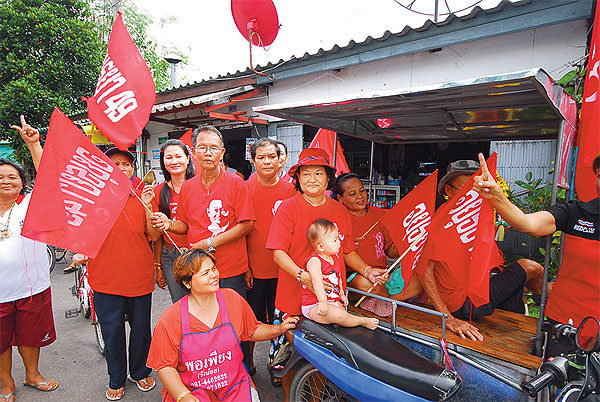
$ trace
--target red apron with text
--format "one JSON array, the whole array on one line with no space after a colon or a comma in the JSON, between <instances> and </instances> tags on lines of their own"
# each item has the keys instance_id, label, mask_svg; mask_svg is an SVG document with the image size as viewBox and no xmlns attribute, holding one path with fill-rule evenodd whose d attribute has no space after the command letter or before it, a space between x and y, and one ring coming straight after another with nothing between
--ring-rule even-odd
<instances>
[{"instance_id":1,"label":"red apron with text","mask_svg":"<svg viewBox=\"0 0 600 402\"><path fill-rule=\"evenodd\" d=\"M190 327L188 296L184 297L180 303L180 307L182 327L182 335L180 351L180 360L187 369L179 373L183 383L191 390L193 395L201 401L211 401L209 394L213 394L218 401L244 401L251 402L251 383L249 375L243 363L243 354L236 334L230 321L222 292L220 290L216 293L222 325L206 332L192 333Z\"/></svg>"}]
</instances>

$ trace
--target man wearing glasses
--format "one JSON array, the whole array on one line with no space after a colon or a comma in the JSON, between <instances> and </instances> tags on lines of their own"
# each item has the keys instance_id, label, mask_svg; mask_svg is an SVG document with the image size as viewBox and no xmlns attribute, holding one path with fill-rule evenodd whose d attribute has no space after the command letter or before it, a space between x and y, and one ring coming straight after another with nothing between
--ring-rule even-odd
<instances>
[{"instance_id":1,"label":"man wearing glasses","mask_svg":"<svg viewBox=\"0 0 600 402\"><path fill-rule=\"evenodd\" d=\"M186 234L190 248L202 248L209 251L217 258L220 275L220 287L231 288L246 298L245 272L249 271L245 237L254 227L255 213L243 180L238 176L220 167L219 163L225 153L223 138L218 129L209 125L203 125L193 131L192 139L195 149L195 153L200 165L199 171L194 178L188 180L182 185L176 219L170 220L162 213L155 213L152 222L159 230L164 230L179 234Z\"/></svg>"}]
</instances>

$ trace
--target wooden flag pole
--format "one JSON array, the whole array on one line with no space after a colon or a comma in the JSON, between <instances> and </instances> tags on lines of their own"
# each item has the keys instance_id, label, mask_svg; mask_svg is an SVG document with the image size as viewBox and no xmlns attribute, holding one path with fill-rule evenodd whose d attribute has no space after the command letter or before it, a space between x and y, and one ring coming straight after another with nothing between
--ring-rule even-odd
<instances>
[{"instance_id":1,"label":"wooden flag pole","mask_svg":"<svg viewBox=\"0 0 600 402\"><path fill-rule=\"evenodd\" d=\"M389 274L397 265L408 253L409 252L411 247L422 239L427 233L428 232L422 232L407 248L403 254L398 258L394 261L394 263L390 266L386 272L386 274ZM358 307L367 296L365 295L364 295L356 302L354 306ZM367 293L371 293L374 288L377 285L373 284L372 284L370 288L367 290Z\"/></svg>"},{"instance_id":2,"label":"wooden flag pole","mask_svg":"<svg viewBox=\"0 0 600 402\"><path fill-rule=\"evenodd\" d=\"M184 252L179 248L166 230L162 230L164 231L162 232L173 245L181 255ZM144 207L150 214L154 213L133 190L132 188L131 190L132 194L137 198Z\"/></svg>"}]
</instances>

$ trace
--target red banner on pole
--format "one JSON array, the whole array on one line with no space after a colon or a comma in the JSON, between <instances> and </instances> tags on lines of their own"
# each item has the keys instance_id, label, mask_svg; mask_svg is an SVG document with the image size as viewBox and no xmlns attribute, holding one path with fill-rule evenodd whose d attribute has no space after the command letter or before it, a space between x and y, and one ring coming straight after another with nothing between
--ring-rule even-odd
<instances>
[{"instance_id":1,"label":"red banner on pole","mask_svg":"<svg viewBox=\"0 0 600 402\"><path fill-rule=\"evenodd\" d=\"M350 173L350 170L347 164L339 139L337 141L337 150L334 154L334 146L335 132L330 130L320 128L317 132L313 140L309 146L309 148L319 148L324 150L328 153L330 161L333 163L335 153L336 157L335 162L336 172L336 176L345 173Z\"/></svg>"},{"instance_id":2,"label":"red banner on pole","mask_svg":"<svg viewBox=\"0 0 600 402\"><path fill-rule=\"evenodd\" d=\"M185 145L189 152L193 163L195 172L200 172L200 165L198 160L195 155L195 148L192 141L192 129L190 129L180 137L180 141Z\"/></svg>"},{"instance_id":3,"label":"red banner on pole","mask_svg":"<svg viewBox=\"0 0 600 402\"><path fill-rule=\"evenodd\" d=\"M86 100L88 108L88 116L103 134L107 137L119 148L124 150L135 142L148 122L151 111L156 99L154 83L150 71L123 23L122 16L118 13L111 34L108 45L108 50L100 71L100 75L94 95Z\"/></svg>"},{"instance_id":4,"label":"red banner on pole","mask_svg":"<svg viewBox=\"0 0 600 402\"><path fill-rule=\"evenodd\" d=\"M436 170L404 197L381 219L381 223L387 228L399 253L403 254L406 249L410 247L410 251L402 260L402 276L407 287L411 280L413 271L417 265L428 236L428 228L432 221L435 209L436 190L438 170Z\"/></svg>"},{"instance_id":5,"label":"red banner on pole","mask_svg":"<svg viewBox=\"0 0 600 402\"><path fill-rule=\"evenodd\" d=\"M22 231L24 237L80 253L92 258L96 256L107 235L123 208L131 188L131 182L116 165L93 145L87 137L56 107L50 119L50 126L34 188Z\"/></svg>"},{"instance_id":6,"label":"red banner on pole","mask_svg":"<svg viewBox=\"0 0 600 402\"><path fill-rule=\"evenodd\" d=\"M575 187L579 199L586 202L598 197L594 183L595 179L592 164L594 158L600 151L600 102L598 98L600 98L600 7L596 7L596 12L587 68L587 73L585 82L578 134L578 144L579 148L575 176Z\"/></svg>"},{"instance_id":7,"label":"red banner on pole","mask_svg":"<svg viewBox=\"0 0 600 402\"><path fill-rule=\"evenodd\" d=\"M473 304L477 307L489 302L489 270L502 264L504 260L495 244L494 212L492 205L473 189L474 176L481 175L480 168L452 199L438 209L429 229L429 241L434 242L438 250L444 250L444 256L436 255L436 260L442 258L447 264ZM494 178L496 170L497 154L493 153L487 161L488 169Z\"/></svg>"}]
</instances>

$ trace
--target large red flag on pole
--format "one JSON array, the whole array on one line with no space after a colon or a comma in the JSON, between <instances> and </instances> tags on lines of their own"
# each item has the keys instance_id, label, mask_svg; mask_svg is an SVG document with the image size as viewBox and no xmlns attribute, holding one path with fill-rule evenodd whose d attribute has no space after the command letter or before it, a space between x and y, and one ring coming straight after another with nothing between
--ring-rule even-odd
<instances>
[{"instance_id":1,"label":"large red flag on pole","mask_svg":"<svg viewBox=\"0 0 600 402\"><path fill-rule=\"evenodd\" d=\"M88 108L88 116L103 134L107 137L119 148L123 150L132 145L141 134L149 119L150 114L156 98L154 83L150 71L123 23L121 13L118 13L109 40L107 54L103 62L94 95L86 100Z\"/></svg>"},{"instance_id":2,"label":"large red flag on pole","mask_svg":"<svg viewBox=\"0 0 600 402\"><path fill-rule=\"evenodd\" d=\"M131 188L131 182L116 165L93 145L87 137L56 107L50 119L50 126L35 184L22 231L23 236L34 240L81 253L92 258L96 256L107 235L123 208Z\"/></svg>"},{"instance_id":3,"label":"large red flag on pole","mask_svg":"<svg viewBox=\"0 0 600 402\"><path fill-rule=\"evenodd\" d=\"M200 171L200 167L199 162L195 155L195 148L192 142L192 129L190 129L180 137L180 141L185 145L189 152L194 166L195 172L199 172Z\"/></svg>"},{"instance_id":4,"label":"large red flag on pole","mask_svg":"<svg viewBox=\"0 0 600 402\"><path fill-rule=\"evenodd\" d=\"M336 176L345 173L350 173L350 170L347 164L339 139L337 141L337 151L334 153L334 146L335 132L330 130L320 128L317 132L313 140L309 146L309 148L319 148L325 150L328 154L330 160L333 164L334 156L335 155Z\"/></svg>"},{"instance_id":5,"label":"large red flag on pole","mask_svg":"<svg viewBox=\"0 0 600 402\"><path fill-rule=\"evenodd\" d=\"M410 283L413 271L417 265L428 236L428 226L431 224L435 209L436 190L438 171L436 170L404 197L381 219L381 223L387 228L398 251L401 255L407 248L411 248L409 252L402 260L402 276L407 287Z\"/></svg>"},{"instance_id":6,"label":"large red flag on pole","mask_svg":"<svg viewBox=\"0 0 600 402\"><path fill-rule=\"evenodd\" d=\"M478 307L489 302L489 270L502 264L503 259L495 243L494 211L491 203L473 189L474 176L481 175L480 168L452 199L444 204L436 213L429 229L429 241L434 242L437 250L444 250L444 260L452 270L454 276L474 305ZM497 154L493 153L486 162L490 172L495 178Z\"/></svg>"},{"instance_id":7,"label":"large red flag on pole","mask_svg":"<svg viewBox=\"0 0 600 402\"><path fill-rule=\"evenodd\" d=\"M579 147L575 176L575 186L577 193L579 199L586 202L592 200L598 196L594 185L595 177L592 166L593 159L600 151L600 33L600 7L596 6L596 10L595 19L587 67L587 73L584 88L583 98L578 133L578 139L577 143Z\"/></svg>"}]
</instances>

